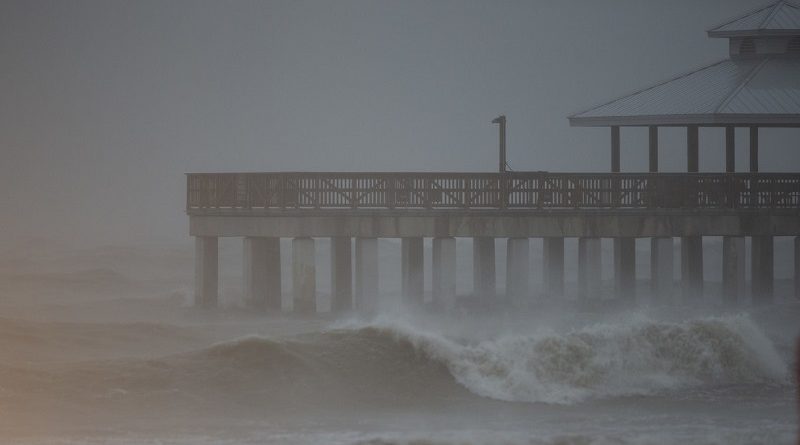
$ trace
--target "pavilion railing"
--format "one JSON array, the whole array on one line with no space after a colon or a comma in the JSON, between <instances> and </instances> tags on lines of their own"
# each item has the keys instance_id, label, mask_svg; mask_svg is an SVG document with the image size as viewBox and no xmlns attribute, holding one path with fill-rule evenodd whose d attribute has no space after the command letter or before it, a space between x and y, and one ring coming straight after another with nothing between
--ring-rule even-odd
<instances>
[{"instance_id":1,"label":"pavilion railing","mask_svg":"<svg viewBox=\"0 0 800 445\"><path fill-rule=\"evenodd\" d=\"M642 209L664 208L668 209L763 208L800 209L800 174L758 173L655 173L560 173L536 172L488 173L192 173L187 175L187 210L200 209L321 209L328 208L351 209L538 209L561 208L588 209L619 208Z\"/></svg>"}]
</instances>

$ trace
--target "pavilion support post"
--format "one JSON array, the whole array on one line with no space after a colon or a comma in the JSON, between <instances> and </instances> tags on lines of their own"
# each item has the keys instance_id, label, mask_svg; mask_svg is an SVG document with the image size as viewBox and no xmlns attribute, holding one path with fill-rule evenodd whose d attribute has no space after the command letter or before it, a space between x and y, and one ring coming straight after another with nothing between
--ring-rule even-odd
<instances>
[{"instance_id":1,"label":"pavilion support post","mask_svg":"<svg viewBox=\"0 0 800 445\"><path fill-rule=\"evenodd\" d=\"M307 237L299 237L292 240L292 267L293 289L293 310L295 313L308 314L312 314L316 312L316 280L315 257L315 242L313 238Z\"/></svg>"},{"instance_id":2,"label":"pavilion support post","mask_svg":"<svg viewBox=\"0 0 800 445\"><path fill-rule=\"evenodd\" d=\"M695 125L691 125L687 127L687 171L690 173L695 173L699 171L699 128Z\"/></svg>"},{"instance_id":3,"label":"pavilion support post","mask_svg":"<svg viewBox=\"0 0 800 445\"><path fill-rule=\"evenodd\" d=\"M528 298L530 294L529 280L530 276L530 247L528 238L508 238L507 243L506 289L507 302L521 302Z\"/></svg>"},{"instance_id":4,"label":"pavilion support post","mask_svg":"<svg viewBox=\"0 0 800 445\"><path fill-rule=\"evenodd\" d=\"M378 238L357 237L355 241L355 251L356 255L355 264L355 304L356 310L367 313L371 313L376 310L378 302L379 285L378 272Z\"/></svg>"},{"instance_id":5,"label":"pavilion support post","mask_svg":"<svg viewBox=\"0 0 800 445\"><path fill-rule=\"evenodd\" d=\"M615 291L616 297L621 299L628 306L633 306L635 303L635 276L636 272L635 253L635 243L636 239L631 237L614 238L614 273Z\"/></svg>"},{"instance_id":6,"label":"pavilion support post","mask_svg":"<svg viewBox=\"0 0 800 445\"><path fill-rule=\"evenodd\" d=\"M649 172L653 173L658 172L659 167L658 166L658 126L649 126Z\"/></svg>"},{"instance_id":7,"label":"pavilion support post","mask_svg":"<svg viewBox=\"0 0 800 445\"><path fill-rule=\"evenodd\" d=\"M722 298L724 303L728 305L734 305L740 302L745 292L745 241L744 237L738 236L725 236L723 239L723 269Z\"/></svg>"},{"instance_id":8,"label":"pavilion support post","mask_svg":"<svg viewBox=\"0 0 800 445\"><path fill-rule=\"evenodd\" d=\"M195 239L195 282L194 305L199 307L208 308L212 308L217 306L218 296L218 237L198 236Z\"/></svg>"},{"instance_id":9,"label":"pavilion support post","mask_svg":"<svg viewBox=\"0 0 800 445\"><path fill-rule=\"evenodd\" d=\"M611 172L616 173L620 172L620 126L611 126Z\"/></svg>"},{"instance_id":10,"label":"pavilion support post","mask_svg":"<svg viewBox=\"0 0 800 445\"><path fill-rule=\"evenodd\" d=\"M673 244L673 239L670 237L656 237L651 239L651 277L652 301L656 304L670 304L672 299L673 287L673 263L674 259Z\"/></svg>"},{"instance_id":11,"label":"pavilion support post","mask_svg":"<svg viewBox=\"0 0 800 445\"><path fill-rule=\"evenodd\" d=\"M496 295L496 270L495 239L491 237L475 237L473 240L473 292L477 295L492 297Z\"/></svg>"},{"instance_id":12,"label":"pavilion support post","mask_svg":"<svg viewBox=\"0 0 800 445\"><path fill-rule=\"evenodd\" d=\"M578 299L599 298L601 289L601 238L580 237L579 239L578 266Z\"/></svg>"},{"instance_id":13,"label":"pavilion support post","mask_svg":"<svg viewBox=\"0 0 800 445\"><path fill-rule=\"evenodd\" d=\"M252 307L262 310L281 311L281 275L280 252L280 238L252 237L245 237L243 241L243 275L244 281L243 285L245 301Z\"/></svg>"},{"instance_id":14,"label":"pavilion support post","mask_svg":"<svg viewBox=\"0 0 800 445\"><path fill-rule=\"evenodd\" d=\"M773 301L774 251L773 236L753 236L751 242L751 290L752 300L754 304L768 304Z\"/></svg>"},{"instance_id":15,"label":"pavilion support post","mask_svg":"<svg viewBox=\"0 0 800 445\"><path fill-rule=\"evenodd\" d=\"M447 309L452 308L455 302L456 290L456 247L455 238L451 237L437 237L433 239L433 250L432 254L433 269L432 274L433 300L435 305Z\"/></svg>"},{"instance_id":16,"label":"pavilion support post","mask_svg":"<svg viewBox=\"0 0 800 445\"><path fill-rule=\"evenodd\" d=\"M546 296L552 298L564 296L564 237L547 237L543 239L543 264L544 292Z\"/></svg>"},{"instance_id":17,"label":"pavilion support post","mask_svg":"<svg viewBox=\"0 0 800 445\"><path fill-rule=\"evenodd\" d=\"M681 280L682 294L685 301L694 301L701 298L703 294L703 255L702 236L687 236L681 238Z\"/></svg>"},{"instance_id":18,"label":"pavilion support post","mask_svg":"<svg viewBox=\"0 0 800 445\"><path fill-rule=\"evenodd\" d=\"M421 305L424 300L424 241L422 237L407 237L401 239L401 272L402 278L401 287L401 291L404 301L408 304Z\"/></svg>"},{"instance_id":19,"label":"pavilion support post","mask_svg":"<svg viewBox=\"0 0 800 445\"><path fill-rule=\"evenodd\" d=\"M331 289L332 299L331 308L333 312L340 312L352 310L352 304L353 294L352 289L353 285L352 278L352 242L350 237L332 237L331 242Z\"/></svg>"},{"instance_id":20,"label":"pavilion support post","mask_svg":"<svg viewBox=\"0 0 800 445\"><path fill-rule=\"evenodd\" d=\"M735 126L727 126L725 127L726 165L726 173L733 173L736 171L735 164Z\"/></svg>"},{"instance_id":21,"label":"pavilion support post","mask_svg":"<svg viewBox=\"0 0 800 445\"><path fill-rule=\"evenodd\" d=\"M759 127L755 126L750 126L749 140L750 138L749 162L750 172L754 173L759 171Z\"/></svg>"}]
</instances>

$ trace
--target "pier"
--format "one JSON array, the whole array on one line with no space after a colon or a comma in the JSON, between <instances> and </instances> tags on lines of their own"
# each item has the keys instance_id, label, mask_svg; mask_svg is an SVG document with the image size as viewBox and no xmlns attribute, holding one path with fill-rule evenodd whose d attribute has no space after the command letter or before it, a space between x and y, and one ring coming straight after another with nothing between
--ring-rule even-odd
<instances>
[{"instance_id":1,"label":"pier","mask_svg":"<svg viewBox=\"0 0 800 445\"><path fill-rule=\"evenodd\" d=\"M636 238L650 238L651 300L665 305L678 300L689 303L704 298L703 237L723 237L722 280L723 301L732 306L751 294L754 305L773 302L774 236L793 236L795 296L800 297L800 173L772 173L759 171L759 128L800 128L800 30L773 23L787 3L781 2L707 31L710 38L729 38L730 58L568 117L571 125L610 128L610 172L594 173L509 172L505 167L505 115L492 121L500 126L500 167L498 173L350 172L188 173L186 208L196 245L196 304L215 307L218 297L218 237L243 238L245 298L256 307L280 311L280 238L291 238L294 310L310 314L316 310L315 238L331 238L331 274L333 310L374 310L378 281L378 238L400 238L402 252L401 279L404 302L421 303L425 273L431 273L433 303L446 308L455 305L456 238L473 238L473 293L480 298L495 298L495 239L504 239L507 244L506 298L517 301L530 298L530 238L543 238L544 288L537 291L551 298L564 298L565 238L578 238L578 299L596 298L601 281L601 238L613 239L615 295L629 305L636 304ZM659 128L685 127L687 164L685 173L659 172ZM649 159L647 172L620 172L621 132L626 127L646 128L649 136L646 149ZM724 173L699 172L700 128L714 128L725 134ZM746 169L736 168L736 128L748 129L749 162ZM750 290L745 288L745 240L751 238ZM428 269L423 262L423 239L432 238L433 260ZM680 285L675 287L673 266L676 240L679 244Z\"/></svg>"}]
</instances>

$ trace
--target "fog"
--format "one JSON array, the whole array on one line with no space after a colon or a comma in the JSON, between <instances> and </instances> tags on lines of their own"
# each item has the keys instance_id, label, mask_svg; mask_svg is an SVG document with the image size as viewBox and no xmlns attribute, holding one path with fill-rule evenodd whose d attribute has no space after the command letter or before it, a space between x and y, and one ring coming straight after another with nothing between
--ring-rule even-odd
<instances>
[{"instance_id":1,"label":"fog","mask_svg":"<svg viewBox=\"0 0 800 445\"><path fill-rule=\"evenodd\" d=\"M736 306L722 304L722 237L703 238L704 298L689 305L680 296L680 243L673 244L673 291L665 305L651 294L649 238L635 241L636 303L625 307L615 293L611 239L602 240L600 284L584 302L577 297L577 239L566 239L564 298L545 299L542 240L530 239L529 293L505 302L506 244L496 240L496 296L473 292L472 239L456 240L455 305L446 310L432 301L432 240L424 240L425 304L405 306L401 293L400 241L387 238L379 240L377 312L331 312L330 239L316 239L316 314L292 313L292 239L281 239L283 313L256 312L244 298L241 237L219 239L219 308L194 307L194 246L187 227L185 172L394 171L492 172L497 169L497 127L489 122L500 114L508 115L508 164L514 171L609 172L610 129L570 127L566 116L729 56L727 39L708 39L706 29L760 5L759 0L375 1L27 1L0 2L0 437L0 442L33 445L231 444L419 445L432 444L630 445L791 443L796 432L796 385L791 376L800 305L794 297L795 252L792 237L774 237L775 304L757 306L745 295ZM760 171L798 172L800 129L760 129ZM661 128L659 168L666 173L687 170L685 128ZM622 128L622 172L647 171L647 128ZM724 172L725 141L722 128L700 128L700 172ZM747 132L737 129L737 172L748 168Z\"/></svg>"},{"instance_id":2,"label":"fog","mask_svg":"<svg viewBox=\"0 0 800 445\"><path fill-rule=\"evenodd\" d=\"M88 1L4 1L0 7L0 56L2 60L0 115L0 246L31 237L68 241L78 246L136 243L187 243L184 173L206 171L493 171L496 167L496 129L489 121L501 113L508 115L508 159L513 170L608 171L610 163L608 129L570 128L566 116L667 78L727 57L727 39L707 39L705 30L761 2L740 0L678 1L615 0L544 2L410 2ZM761 171L790 171L800 165L796 130L762 131ZM623 129L622 171L646 171L646 129ZM685 170L685 136L680 129L662 131L661 170ZM721 171L724 167L722 129L701 130L701 171ZM746 168L746 137L740 135L738 169Z\"/></svg>"}]
</instances>

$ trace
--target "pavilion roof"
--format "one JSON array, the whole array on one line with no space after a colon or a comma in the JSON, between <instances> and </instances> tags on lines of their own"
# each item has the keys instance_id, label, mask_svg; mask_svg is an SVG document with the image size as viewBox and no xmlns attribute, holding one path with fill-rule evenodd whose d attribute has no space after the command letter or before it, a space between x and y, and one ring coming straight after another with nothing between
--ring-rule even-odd
<instances>
[{"instance_id":1,"label":"pavilion roof","mask_svg":"<svg viewBox=\"0 0 800 445\"><path fill-rule=\"evenodd\" d=\"M579 126L708 125L712 126L741 124L788 126L800 126L800 57L773 56L760 58L739 58L726 60L701 68L568 117L572 126Z\"/></svg>"},{"instance_id":2,"label":"pavilion roof","mask_svg":"<svg viewBox=\"0 0 800 445\"><path fill-rule=\"evenodd\" d=\"M761 36L800 35L800 5L783 0L760 8L708 30L708 36L713 37Z\"/></svg>"}]
</instances>

